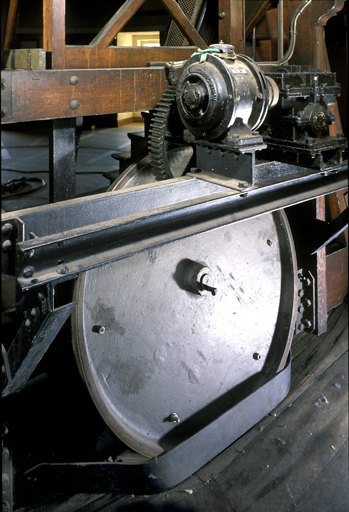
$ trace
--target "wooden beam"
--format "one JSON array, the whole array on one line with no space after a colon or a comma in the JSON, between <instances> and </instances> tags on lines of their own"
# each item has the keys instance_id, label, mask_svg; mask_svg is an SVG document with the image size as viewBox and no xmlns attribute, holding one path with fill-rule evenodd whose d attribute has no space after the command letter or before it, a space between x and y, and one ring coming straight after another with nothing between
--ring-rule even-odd
<instances>
[{"instance_id":1,"label":"wooden beam","mask_svg":"<svg viewBox=\"0 0 349 512\"><path fill-rule=\"evenodd\" d=\"M146 67L148 62L156 62L179 61L188 59L196 49L198 47L118 47L110 46L104 49L98 47L91 52L90 46L66 46L66 69L84 69L107 68L131 68Z\"/></svg>"},{"instance_id":2,"label":"wooden beam","mask_svg":"<svg viewBox=\"0 0 349 512\"><path fill-rule=\"evenodd\" d=\"M52 4L52 69L65 69L65 0L51 0Z\"/></svg>"},{"instance_id":3,"label":"wooden beam","mask_svg":"<svg viewBox=\"0 0 349 512\"><path fill-rule=\"evenodd\" d=\"M136 111L153 110L168 86L165 70L163 67L149 68L134 69L62 70L40 71L2 71L2 78L12 85L12 116L8 122L21 122L39 120L85 116Z\"/></svg>"},{"instance_id":4,"label":"wooden beam","mask_svg":"<svg viewBox=\"0 0 349 512\"><path fill-rule=\"evenodd\" d=\"M43 0L43 49L47 52L52 52L52 27L53 9L53 5L52 0Z\"/></svg>"},{"instance_id":5,"label":"wooden beam","mask_svg":"<svg viewBox=\"0 0 349 512\"><path fill-rule=\"evenodd\" d=\"M171 17L181 31L185 36L190 43L197 46L202 49L208 48L205 42L198 33L192 24L185 15L180 7L175 0L160 0Z\"/></svg>"},{"instance_id":6,"label":"wooden beam","mask_svg":"<svg viewBox=\"0 0 349 512\"><path fill-rule=\"evenodd\" d=\"M9 5L7 18L5 34L4 41L4 50L10 50L14 48L14 42L16 33L16 29L18 20L19 8L19 0L10 0Z\"/></svg>"},{"instance_id":7,"label":"wooden beam","mask_svg":"<svg viewBox=\"0 0 349 512\"><path fill-rule=\"evenodd\" d=\"M90 44L91 47L105 48L111 43L113 39L118 33L126 24L133 16L145 1L146 0L127 0L114 15L92 41Z\"/></svg>"},{"instance_id":8,"label":"wooden beam","mask_svg":"<svg viewBox=\"0 0 349 512\"><path fill-rule=\"evenodd\" d=\"M227 44L232 44L235 48L236 53L244 53L244 38L243 15L243 0L219 0L219 13L224 13L225 17L219 20L219 40L221 40Z\"/></svg>"}]
</instances>

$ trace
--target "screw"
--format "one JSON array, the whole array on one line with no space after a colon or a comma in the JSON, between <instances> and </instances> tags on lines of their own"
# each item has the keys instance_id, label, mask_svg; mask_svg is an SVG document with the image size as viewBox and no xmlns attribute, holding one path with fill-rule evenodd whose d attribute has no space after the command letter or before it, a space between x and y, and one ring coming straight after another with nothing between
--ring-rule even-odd
<instances>
[{"instance_id":1,"label":"screw","mask_svg":"<svg viewBox=\"0 0 349 512\"><path fill-rule=\"evenodd\" d=\"M11 224L10 223L6 223L2 226L1 230L3 235L6 236L10 235L10 232L11 234L13 228Z\"/></svg>"},{"instance_id":2,"label":"screw","mask_svg":"<svg viewBox=\"0 0 349 512\"><path fill-rule=\"evenodd\" d=\"M178 415L176 414L178 413L172 413L169 418L171 422L175 422L178 423L180 422L180 419Z\"/></svg>"},{"instance_id":3,"label":"screw","mask_svg":"<svg viewBox=\"0 0 349 512\"><path fill-rule=\"evenodd\" d=\"M255 360L259 360L261 359L261 355L259 353L255 353L254 352L253 357Z\"/></svg>"},{"instance_id":4,"label":"screw","mask_svg":"<svg viewBox=\"0 0 349 512\"><path fill-rule=\"evenodd\" d=\"M69 80L70 84L73 86L77 85L79 81L78 77L76 76L71 76Z\"/></svg>"},{"instance_id":5,"label":"screw","mask_svg":"<svg viewBox=\"0 0 349 512\"><path fill-rule=\"evenodd\" d=\"M3 242L2 247L3 252L8 252L11 248L12 244L11 240L8 239Z\"/></svg>"},{"instance_id":6,"label":"screw","mask_svg":"<svg viewBox=\"0 0 349 512\"><path fill-rule=\"evenodd\" d=\"M72 100L70 104L70 108L73 110L75 110L79 108L80 106L79 102L76 100Z\"/></svg>"},{"instance_id":7,"label":"screw","mask_svg":"<svg viewBox=\"0 0 349 512\"><path fill-rule=\"evenodd\" d=\"M33 267L29 266L24 268L22 273L22 277L27 278L31 277L33 275L34 269Z\"/></svg>"}]
</instances>

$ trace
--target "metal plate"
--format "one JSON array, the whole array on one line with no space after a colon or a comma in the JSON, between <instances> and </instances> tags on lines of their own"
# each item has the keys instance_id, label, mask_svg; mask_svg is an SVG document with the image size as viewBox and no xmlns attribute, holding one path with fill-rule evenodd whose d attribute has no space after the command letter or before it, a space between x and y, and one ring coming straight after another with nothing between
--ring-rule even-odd
<instances>
[{"instance_id":1,"label":"metal plate","mask_svg":"<svg viewBox=\"0 0 349 512\"><path fill-rule=\"evenodd\" d=\"M263 370L266 362L270 360L270 348L278 337L279 353L275 374L287 344L292 325L285 326L278 321L279 305L283 302L283 273L294 274L294 260L282 256L283 247L289 244L289 234L280 219L280 212L253 218L168 244L92 270L81 275L76 294L78 304L73 317L74 347L80 370L98 410L111 429L131 448L149 457L155 457L171 448L168 442L179 421L185 423L200 411L214 407L217 399ZM190 262L199 262L210 268L217 294L200 295L189 290L185 277ZM287 293L288 319L293 318L294 289ZM148 174L147 160L132 172Z\"/></svg>"}]
</instances>

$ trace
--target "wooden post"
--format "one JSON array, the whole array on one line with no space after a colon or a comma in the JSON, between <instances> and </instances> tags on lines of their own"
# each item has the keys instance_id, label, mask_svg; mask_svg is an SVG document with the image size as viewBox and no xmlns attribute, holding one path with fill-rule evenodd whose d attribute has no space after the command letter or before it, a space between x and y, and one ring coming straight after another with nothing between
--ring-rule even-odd
<instances>
[{"instance_id":1,"label":"wooden post","mask_svg":"<svg viewBox=\"0 0 349 512\"><path fill-rule=\"evenodd\" d=\"M244 40L243 5L243 0L219 0L219 4L218 8L219 14L219 40L227 44L232 44L235 48L235 53L244 53Z\"/></svg>"},{"instance_id":2,"label":"wooden post","mask_svg":"<svg viewBox=\"0 0 349 512\"><path fill-rule=\"evenodd\" d=\"M10 0L9 5L7 19L5 35L4 42L4 50L9 50L13 49L16 32L17 22L18 22L19 6L19 0Z\"/></svg>"}]
</instances>

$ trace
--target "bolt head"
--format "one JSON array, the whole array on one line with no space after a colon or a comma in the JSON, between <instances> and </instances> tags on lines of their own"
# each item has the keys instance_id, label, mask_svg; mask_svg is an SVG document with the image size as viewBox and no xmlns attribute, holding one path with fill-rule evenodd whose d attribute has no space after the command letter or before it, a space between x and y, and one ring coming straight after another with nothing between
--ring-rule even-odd
<instances>
[{"instance_id":1,"label":"bolt head","mask_svg":"<svg viewBox=\"0 0 349 512\"><path fill-rule=\"evenodd\" d=\"M30 266L23 268L22 277L25 278L29 278L33 275L34 269L34 268Z\"/></svg>"},{"instance_id":2,"label":"bolt head","mask_svg":"<svg viewBox=\"0 0 349 512\"><path fill-rule=\"evenodd\" d=\"M76 100L72 100L70 104L70 108L73 110L77 110L80 106L79 102Z\"/></svg>"},{"instance_id":3,"label":"bolt head","mask_svg":"<svg viewBox=\"0 0 349 512\"><path fill-rule=\"evenodd\" d=\"M6 223L2 226L1 230L3 235L5 236L9 236L11 233L13 228L11 224L10 223Z\"/></svg>"},{"instance_id":4,"label":"bolt head","mask_svg":"<svg viewBox=\"0 0 349 512\"><path fill-rule=\"evenodd\" d=\"M7 252L11 249L12 245L12 244L11 240L8 239L3 242L2 247L3 252Z\"/></svg>"},{"instance_id":5,"label":"bolt head","mask_svg":"<svg viewBox=\"0 0 349 512\"><path fill-rule=\"evenodd\" d=\"M259 360L261 359L261 355L259 353L255 353L254 352L253 357L255 360Z\"/></svg>"},{"instance_id":6,"label":"bolt head","mask_svg":"<svg viewBox=\"0 0 349 512\"><path fill-rule=\"evenodd\" d=\"M76 76L71 76L69 80L70 84L73 86L77 85L79 81L78 77Z\"/></svg>"}]
</instances>

